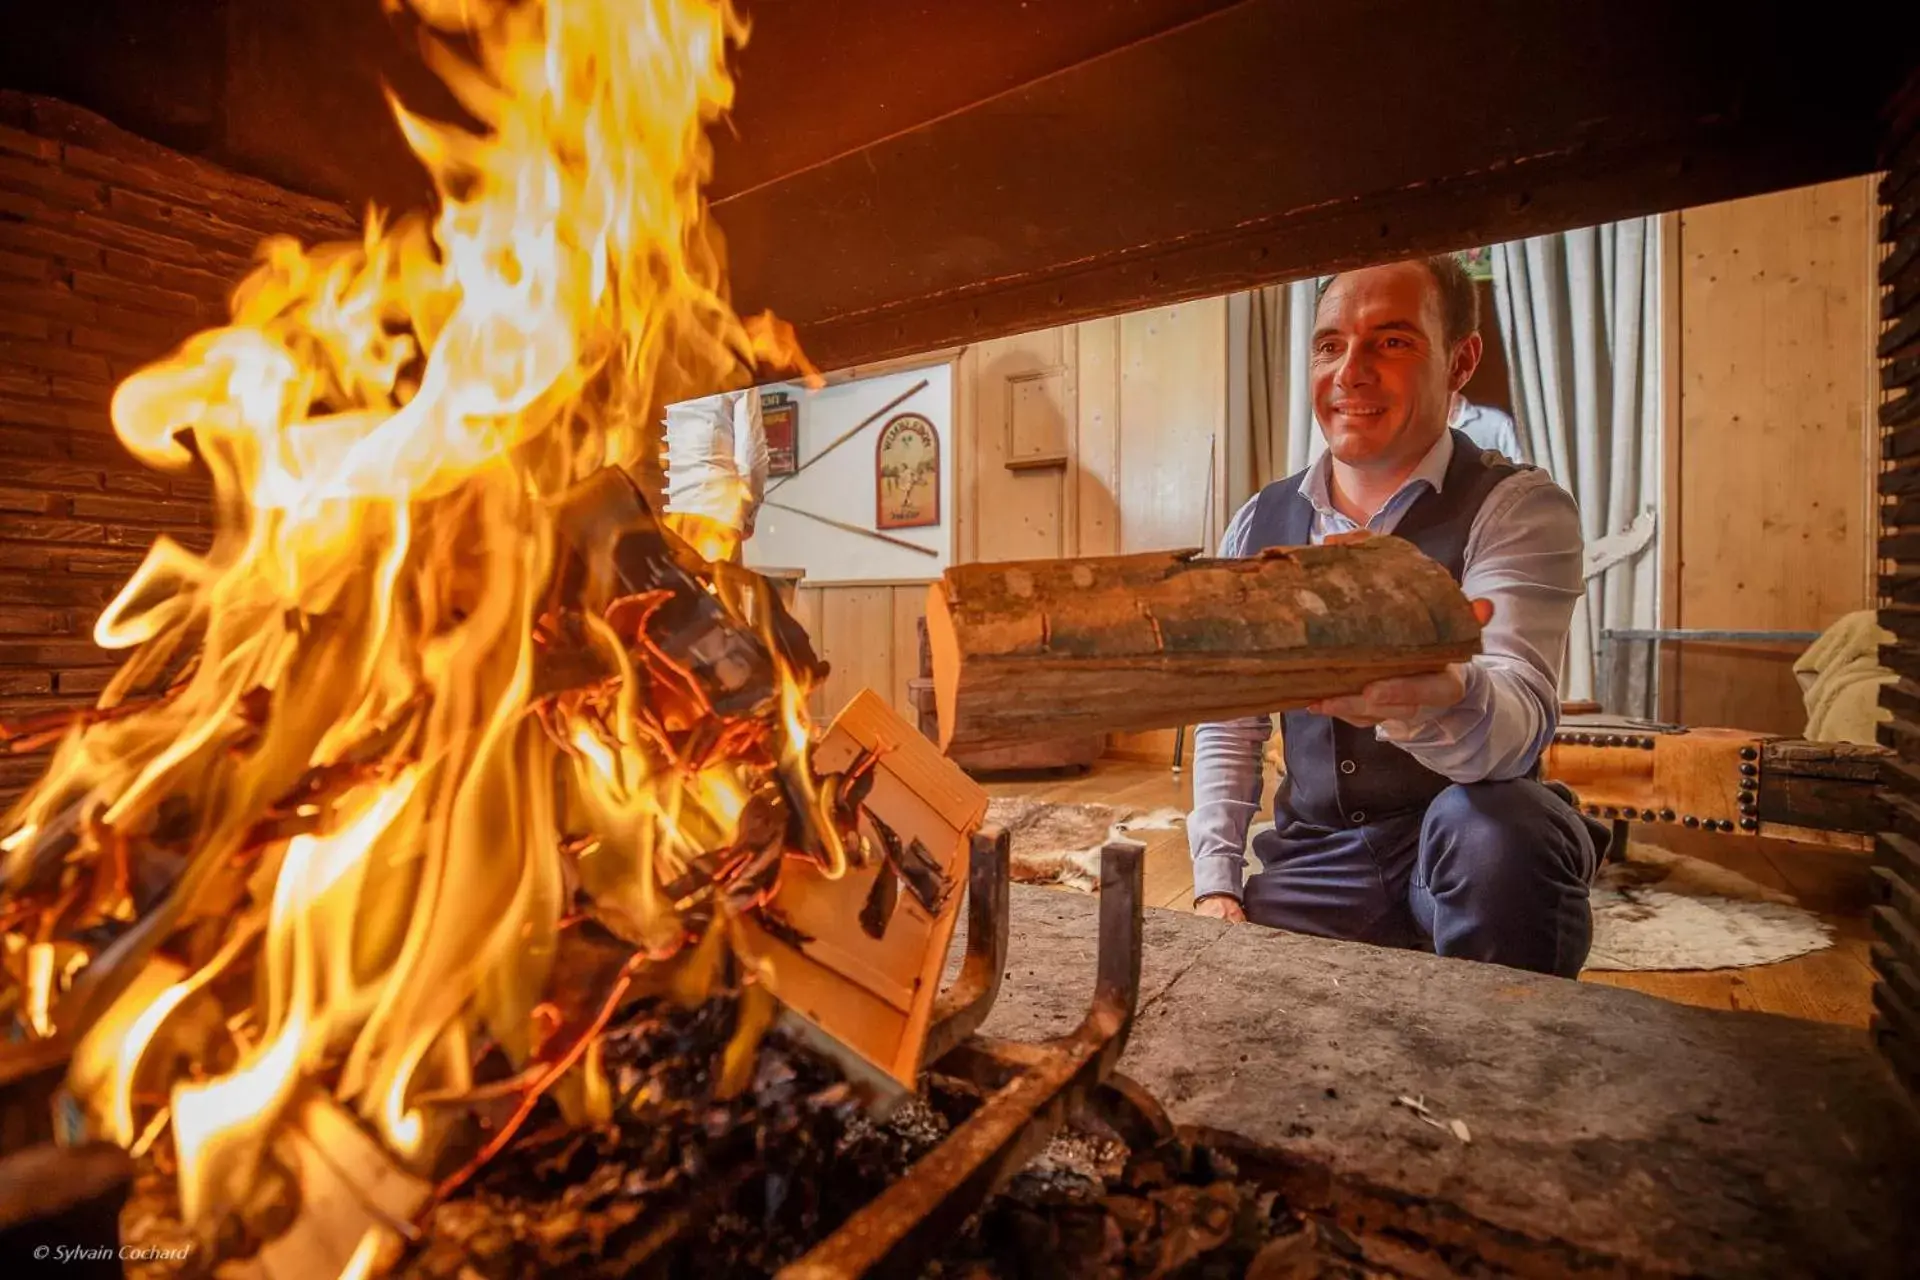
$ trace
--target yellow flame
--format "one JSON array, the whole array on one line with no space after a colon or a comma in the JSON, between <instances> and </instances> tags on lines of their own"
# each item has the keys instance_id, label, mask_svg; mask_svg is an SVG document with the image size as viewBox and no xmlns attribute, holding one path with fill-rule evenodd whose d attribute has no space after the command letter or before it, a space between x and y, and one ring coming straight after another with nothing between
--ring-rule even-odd
<instances>
[{"instance_id":1,"label":"yellow flame","mask_svg":"<svg viewBox=\"0 0 1920 1280\"><path fill-rule=\"evenodd\" d=\"M387 1228L376 1226L367 1229L336 1280L368 1280L393 1234Z\"/></svg>"},{"instance_id":2,"label":"yellow flame","mask_svg":"<svg viewBox=\"0 0 1920 1280\"><path fill-rule=\"evenodd\" d=\"M164 907L178 927L130 934L135 976L100 1000L70 1081L106 1133L128 1145L148 1144L169 1115L185 1218L205 1226L234 1204L303 1077L322 1079L401 1155L429 1158L419 1098L467 1087L473 1043L527 1058L568 893L560 834L589 828L594 852L574 869L600 915L649 954L672 954L688 941L665 891L701 856L733 842L756 792L776 769L839 875L846 855L809 766L805 683L776 656L779 704L758 723L715 730L729 751L676 746L667 714L599 596L581 603L589 645L612 664L611 694L536 700L544 618L568 553L557 510L589 477L654 461L660 405L740 382L756 354L797 361L790 333L766 316L744 323L727 305L719 246L700 191L711 164L704 130L733 100L725 54L745 33L726 0L405 0L428 31L428 58L479 130L394 112L439 192L432 217L370 215L359 242L309 247L274 238L232 298L231 319L124 381L111 402L115 431L129 451L159 469L205 468L215 492L212 548L198 554L162 537L97 623L96 642L132 652L102 706L145 693L164 671L169 691L70 732L0 837L11 888L32 878L41 834L81 826L79 867L95 878L114 874L104 833L123 833L122 849L188 822L192 844ZM188 1022L216 1041L163 1109L135 1102L143 1060L182 1048ZM25 1031L44 1037L61 1030L54 945L37 940L26 957ZM711 561L733 555L732 531L666 522ZM126 901L98 888L44 906L80 933L87 902ZM233 932L211 958L193 925L231 910ZM201 993L224 1001L217 1019L187 1012ZM608 1105L589 1049L588 1103ZM6 926L9 958L29 941L25 926ZM716 923L705 939L716 955L733 932Z\"/></svg>"},{"instance_id":3,"label":"yellow flame","mask_svg":"<svg viewBox=\"0 0 1920 1280\"><path fill-rule=\"evenodd\" d=\"M55 948L50 942L33 943L27 950L27 1012L29 1024L35 1034L44 1038L53 1035L51 1015L52 997L55 978Z\"/></svg>"}]
</instances>

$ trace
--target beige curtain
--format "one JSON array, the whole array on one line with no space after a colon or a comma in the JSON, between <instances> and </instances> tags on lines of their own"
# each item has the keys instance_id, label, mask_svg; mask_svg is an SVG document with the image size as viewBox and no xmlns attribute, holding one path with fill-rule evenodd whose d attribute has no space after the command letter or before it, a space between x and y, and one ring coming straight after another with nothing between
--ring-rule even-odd
<instances>
[{"instance_id":1,"label":"beige curtain","mask_svg":"<svg viewBox=\"0 0 1920 1280\"><path fill-rule=\"evenodd\" d=\"M1263 485L1306 467L1312 455L1315 432L1307 367L1318 281L1311 278L1231 296L1229 300L1229 433L1227 455L1228 501L1219 521L1221 525Z\"/></svg>"},{"instance_id":2,"label":"beige curtain","mask_svg":"<svg viewBox=\"0 0 1920 1280\"><path fill-rule=\"evenodd\" d=\"M1656 512L1661 486L1659 368L1660 352L1658 223L1640 218L1494 246L1495 305L1509 362L1515 416L1532 455L1578 502L1590 558L1586 597L1575 614L1561 696L1573 700L1597 695L1610 712L1652 715L1654 670L1651 646L1629 643L1612 646L1602 670L1600 634L1605 629L1650 628L1658 625L1659 565ZM1613 556L1595 555L1609 544L1620 544Z\"/></svg>"}]
</instances>

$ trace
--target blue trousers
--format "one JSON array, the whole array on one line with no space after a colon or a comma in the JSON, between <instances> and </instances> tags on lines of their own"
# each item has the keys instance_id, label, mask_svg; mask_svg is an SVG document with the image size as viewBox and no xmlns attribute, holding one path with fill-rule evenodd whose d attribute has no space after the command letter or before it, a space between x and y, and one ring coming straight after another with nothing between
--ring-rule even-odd
<instances>
[{"instance_id":1,"label":"blue trousers","mask_svg":"<svg viewBox=\"0 0 1920 1280\"><path fill-rule=\"evenodd\" d=\"M1243 904L1254 923L1328 937L1418 949L1568 977L1578 974L1592 941L1588 889L1605 846L1605 829L1590 823L1553 791L1532 780L1450 785L1424 811L1350 827L1325 829L1295 819L1255 837L1252 848L1263 869L1247 881Z\"/></svg>"}]
</instances>

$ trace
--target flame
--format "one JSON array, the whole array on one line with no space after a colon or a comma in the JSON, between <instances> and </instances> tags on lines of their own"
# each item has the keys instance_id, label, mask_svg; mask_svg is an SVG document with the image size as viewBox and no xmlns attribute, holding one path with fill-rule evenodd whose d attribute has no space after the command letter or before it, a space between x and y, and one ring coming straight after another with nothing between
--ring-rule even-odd
<instances>
[{"instance_id":1,"label":"flame","mask_svg":"<svg viewBox=\"0 0 1920 1280\"><path fill-rule=\"evenodd\" d=\"M663 404L744 380L756 358L806 369L784 325L734 316L701 189L710 165L704 129L733 99L725 55L746 33L725 0L406 0L430 62L472 120L463 127L393 110L439 193L432 217L370 214L361 241L308 248L274 238L232 298L231 320L125 380L112 398L114 429L137 458L164 470L204 467L216 491L214 545L198 555L162 537L97 623L95 641L128 657L97 708L65 734L44 777L0 828L8 973L27 977L19 1034L80 1038L70 1085L109 1137L142 1148L169 1127L184 1218L209 1231L237 1203L302 1081L319 1083L356 1108L393 1154L426 1166L437 1131L420 1103L471 1087L474 1045L496 1046L523 1067L546 1050L555 944L576 889L642 961L723 954L724 917L701 937L686 912L698 900L743 912L765 901L782 856L806 854L837 875L849 856L833 790L809 770L811 665L773 634L763 582L753 620L708 574L695 592L721 632L758 636L769 673L768 696L729 707L709 674L751 662L702 640L680 653L657 618L679 597L630 583L612 559L616 537L653 529L661 564L702 575L737 549L730 529L650 515L605 469L650 466ZM609 1106L597 1049L582 1040L532 1080L579 1069L589 1110ZM162 1104L134 1084L162 1046L199 1064ZM633 509L606 528L593 503L619 491ZM54 940L83 954L58 976Z\"/></svg>"}]
</instances>

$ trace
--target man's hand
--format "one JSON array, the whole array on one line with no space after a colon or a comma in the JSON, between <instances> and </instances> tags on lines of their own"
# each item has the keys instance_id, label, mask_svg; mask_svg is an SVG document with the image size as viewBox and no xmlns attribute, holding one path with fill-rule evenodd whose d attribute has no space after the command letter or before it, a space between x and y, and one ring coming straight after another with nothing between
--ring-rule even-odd
<instances>
[{"instance_id":1,"label":"man's hand","mask_svg":"<svg viewBox=\"0 0 1920 1280\"><path fill-rule=\"evenodd\" d=\"M1465 677L1458 667L1450 667L1445 671L1431 675L1391 678L1373 682L1356 694L1321 700L1306 707L1309 713L1334 717L1359 727L1372 727L1386 721L1417 723L1457 704L1465 694Z\"/></svg>"},{"instance_id":2,"label":"man's hand","mask_svg":"<svg viewBox=\"0 0 1920 1280\"><path fill-rule=\"evenodd\" d=\"M1311 713L1337 718L1358 727L1373 727L1388 721L1418 723L1454 707L1465 695L1465 669L1456 664L1437 674L1384 679L1367 685L1359 693L1312 703L1305 709ZM1493 617L1492 601L1476 600L1470 602L1478 622L1484 627Z\"/></svg>"},{"instance_id":3,"label":"man's hand","mask_svg":"<svg viewBox=\"0 0 1920 1280\"><path fill-rule=\"evenodd\" d=\"M1238 899L1229 894L1215 894L1196 900L1193 909L1196 914L1225 920L1234 923L1245 922L1246 918L1242 905Z\"/></svg>"}]
</instances>

